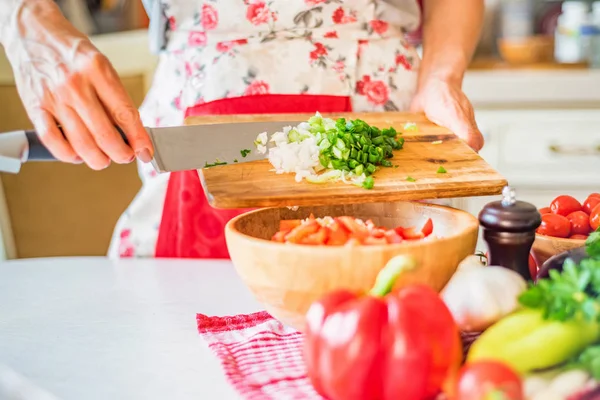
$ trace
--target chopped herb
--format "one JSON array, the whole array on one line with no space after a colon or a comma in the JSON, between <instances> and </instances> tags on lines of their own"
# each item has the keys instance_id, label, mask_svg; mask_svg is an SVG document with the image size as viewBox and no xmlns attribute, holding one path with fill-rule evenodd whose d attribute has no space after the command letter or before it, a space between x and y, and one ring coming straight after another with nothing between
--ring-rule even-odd
<instances>
[{"instance_id":1,"label":"chopped herb","mask_svg":"<svg viewBox=\"0 0 600 400\"><path fill-rule=\"evenodd\" d=\"M397 168L399 167L399 165L395 165L392 167Z\"/></svg>"},{"instance_id":2,"label":"chopped herb","mask_svg":"<svg viewBox=\"0 0 600 400\"><path fill-rule=\"evenodd\" d=\"M238 163L238 160L236 159L234 159L234 163Z\"/></svg>"},{"instance_id":3,"label":"chopped herb","mask_svg":"<svg viewBox=\"0 0 600 400\"><path fill-rule=\"evenodd\" d=\"M244 149L240 151L241 155L245 158L250 152L251 154L251 150L247 149Z\"/></svg>"},{"instance_id":4,"label":"chopped herb","mask_svg":"<svg viewBox=\"0 0 600 400\"><path fill-rule=\"evenodd\" d=\"M374 186L374 180L372 176L368 176L362 184L363 188L371 190Z\"/></svg>"},{"instance_id":5,"label":"chopped herb","mask_svg":"<svg viewBox=\"0 0 600 400\"><path fill-rule=\"evenodd\" d=\"M404 126L404 130L407 131L417 131L418 129L416 123L412 122L407 122Z\"/></svg>"},{"instance_id":6,"label":"chopped herb","mask_svg":"<svg viewBox=\"0 0 600 400\"><path fill-rule=\"evenodd\" d=\"M442 166L440 166L437 171L437 173L444 174L442 173L447 173L446 169Z\"/></svg>"},{"instance_id":7,"label":"chopped herb","mask_svg":"<svg viewBox=\"0 0 600 400\"><path fill-rule=\"evenodd\" d=\"M413 178L409 176L406 178L407 181L412 182L416 182L416 179Z\"/></svg>"},{"instance_id":8,"label":"chopped herb","mask_svg":"<svg viewBox=\"0 0 600 400\"><path fill-rule=\"evenodd\" d=\"M437 145L442 143L442 140L436 140L438 141L433 141L432 143L433 145Z\"/></svg>"}]
</instances>

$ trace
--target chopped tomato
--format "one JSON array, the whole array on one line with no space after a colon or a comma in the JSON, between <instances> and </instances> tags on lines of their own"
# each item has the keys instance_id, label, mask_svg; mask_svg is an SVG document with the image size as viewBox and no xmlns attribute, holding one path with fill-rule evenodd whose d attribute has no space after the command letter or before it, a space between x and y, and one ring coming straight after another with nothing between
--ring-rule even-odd
<instances>
[{"instance_id":1,"label":"chopped tomato","mask_svg":"<svg viewBox=\"0 0 600 400\"><path fill-rule=\"evenodd\" d=\"M421 231L425 237L429 236L433 231L433 223L431 218L428 218L427 220L421 229Z\"/></svg>"},{"instance_id":2,"label":"chopped tomato","mask_svg":"<svg viewBox=\"0 0 600 400\"><path fill-rule=\"evenodd\" d=\"M418 232L415 227L405 228L399 227L394 230L400 235L400 236L407 240L415 240L422 239L425 237L423 233L422 232Z\"/></svg>"},{"instance_id":3,"label":"chopped tomato","mask_svg":"<svg viewBox=\"0 0 600 400\"><path fill-rule=\"evenodd\" d=\"M287 233L287 231L279 231L273 236L272 241L274 241L284 243L285 241L285 237Z\"/></svg>"},{"instance_id":4,"label":"chopped tomato","mask_svg":"<svg viewBox=\"0 0 600 400\"><path fill-rule=\"evenodd\" d=\"M343 226L354 236L360 239L365 238L369 235L369 231L365 225L361 224L355 219L353 217L343 216L335 219Z\"/></svg>"},{"instance_id":5,"label":"chopped tomato","mask_svg":"<svg viewBox=\"0 0 600 400\"><path fill-rule=\"evenodd\" d=\"M431 219L432 218L428 218L423 226L419 231L416 227L404 228L396 228L396 232L406 240L415 240L422 239L430 235L433 231L433 223Z\"/></svg>"},{"instance_id":6,"label":"chopped tomato","mask_svg":"<svg viewBox=\"0 0 600 400\"><path fill-rule=\"evenodd\" d=\"M280 226L279 230L281 231L288 232L301 225L302 224L302 220L298 219L294 220L281 220L280 222Z\"/></svg>"},{"instance_id":7,"label":"chopped tomato","mask_svg":"<svg viewBox=\"0 0 600 400\"><path fill-rule=\"evenodd\" d=\"M328 239L326 244L333 246L344 245L348 241L349 235L347 231L335 220L329 227L329 232Z\"/></svg>"},{"instance_id":8,"label":"chopped tomato","mask_svg":"<svg viewBox=\"0 0 600 400\"><path fill-rule=\"evenodd\" d=\"M362 242L363 244L368 245L377 245L388 244L388 243L385 237L375 238L377 237L366 237Z\"/></svg>"},{"instance_id":9,"label":"chopped tomato","mask_svg":"<svg viewBox=\"0 0 600 400\"><path fill-rule=\"evenodd\" d=\"M385 233L385 238L388 244L400 243L404 240L403 239L400 235L398 235L396 231L392 229L386 232Z\"/></svg>"},{"instance_id":10,"label":"chopped tomato","mask_svg":"<svg viewBox=\"0 0 600 400\"><path fill-rule=\"evenodd\" d=\"M376 245L401 243L405 240L418 240L430 235L433 231L433 222L428 218L420 229L399 227L394 229L388 229L376 226L371 220L363 221L349 216L317 218L312 215L304 220L280 220L280 230L272 237L272 241L311 245L317 245L340 246L350 244Z\"/></svg>"},{"instance_id":11,"label":"chopped tomato","mask_svg":"<svg viewBox=\"0 0 600 400\"><path fill-rule=\"evenodd\" d=\"M301 243L303 244L314 245L322 245L326 244L328 238L329 228L325 227L321 227L317 232L309 235L303 239L302 239Z\"/></svg>"},{"instance_id":12,"label":"chopped tomato","mask_svg":"<svg viewBox=\"0 0 600 400\"><path fill-rule=\"evenodd\" d=\"M312 234L317 232L320 228L319 222L312 220L303 225L298 226L288 233L285 238L285 241L292 243L301 243L303 239Z\"/></svg>"}]
</instances>

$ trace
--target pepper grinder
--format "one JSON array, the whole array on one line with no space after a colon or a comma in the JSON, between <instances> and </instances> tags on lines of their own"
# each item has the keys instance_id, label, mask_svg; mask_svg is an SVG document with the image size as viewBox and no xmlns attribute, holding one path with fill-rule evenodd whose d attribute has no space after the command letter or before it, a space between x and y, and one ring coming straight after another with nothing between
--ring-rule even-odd
<instances>
[{"instance_id":1,"label":"pepper grinder","mask_svg":"<svg viewBox=\"0 0 600 400\"><path fill-rule=\"evenodd\" d=\"M489 265L501 266L512 270L520 274L524 279L529 280L533 279L530 274L528 264L531 247L535 239L535 232L541 223L541 216L535 205L525 202L516 200L515 190L508 185L502 191L502 200L488 203L479 214L479 220L483 230L483 236L488 245L489 255Z\"/></svg>"}]
</instances>

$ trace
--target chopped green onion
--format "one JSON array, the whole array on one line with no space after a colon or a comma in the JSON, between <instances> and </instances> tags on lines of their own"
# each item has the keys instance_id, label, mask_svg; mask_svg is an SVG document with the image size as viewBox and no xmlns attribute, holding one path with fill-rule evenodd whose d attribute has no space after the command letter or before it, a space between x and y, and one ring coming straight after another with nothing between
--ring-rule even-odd
<instances>
[{"instance_id":1,"label":"chopped green onion","mask_svg":"<svg viewBox=\"0 0 600 400\"><path fill-rule=\"evenodd\" d=\"M247 149L244 149L240 151L241 155L245 158L250 152L251 154L251 150Z\"/></svg>"},{"instance_id":2,"label":"chopped green onion","mask_svg":"<svg viewBox=\"0 0 600 400\"><path fill-rule=\"evenodd\" d=\"M412 182L416 182L416 179L413 178L409 176L406 178L407 181Z\"/></svg>"},{"instance_id":3,"label":"chopped green onion","mask_svg":"<svg viewBox=\"0 0 600 400\"><path fill-rule=\"evenodd\" d=\"M407 131L417 131L418 129L416 123L412 122L407 122L404 126L404 130Z\"/></svg>"},{"instance_id":4,"label":"chopped green onion","mask_svg":"<svg viewBox=\"0 0 600 400\"><path fill-rule=\"evenodd\" d=\"M440 166L437 171L437 173L447 173L446 169L442 166Z\"/></svg>"},{"instance_id":5,"label":"chopped green onion","mask_svg":"<svg viewBox=\"0 0 600 400\"><path fill-rule=\"evenodd\" d=\"M387 167L391 167L394 165L388 160L382 160L381 163L382 166Z\"/></svg>"},{"instance_id":6,"label":"chopped green onion","mask_svg":"<svg viewBox=\"0 0 600 400\"><path fill-rule=\"evenodd\" d=\"M369 190L373 188L374 186L374 181L373 177L369 176L364 181L362 185L365 189L369 189Z\"/></svg>"},{"instance_id":7,"label":"chopped green onion","mask_svg":"<svg viewBox=\"0 0 600 400\"><path fill-rule=\"evenodd\" d=\"M234 159L234 163L238 163L238 160L236 159Z\"/></svg>"}]
</instances>

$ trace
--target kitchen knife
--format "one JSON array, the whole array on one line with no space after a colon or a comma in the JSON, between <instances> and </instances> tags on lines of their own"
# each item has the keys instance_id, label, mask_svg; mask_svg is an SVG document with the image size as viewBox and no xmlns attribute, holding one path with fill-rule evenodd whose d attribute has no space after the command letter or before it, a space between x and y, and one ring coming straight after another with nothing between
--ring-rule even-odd
<instances>
[{"instance_id":1,"label":"kitchen knife","mask_svg":"<svg viewBox=\"0 0 600 400\"><path fill-rule=\"evenodd\" d=\"M151 128L145 127L154 146L155 151L152 163L157 172L167 172L198 169L207 167L267 159L268 152L263 154L258 152L254 143L260 133L265 132L269 134L280 131L285 127L298 125L300 122L267 121L263 122L221 123L213 124ZM32 161L56 161L56 159L42 143L34 130L23 130L0 134L0 172L19 173L22 163ZM127 140L122 130L117 129L127 144Z\"/></svg>"}]
</instances>

